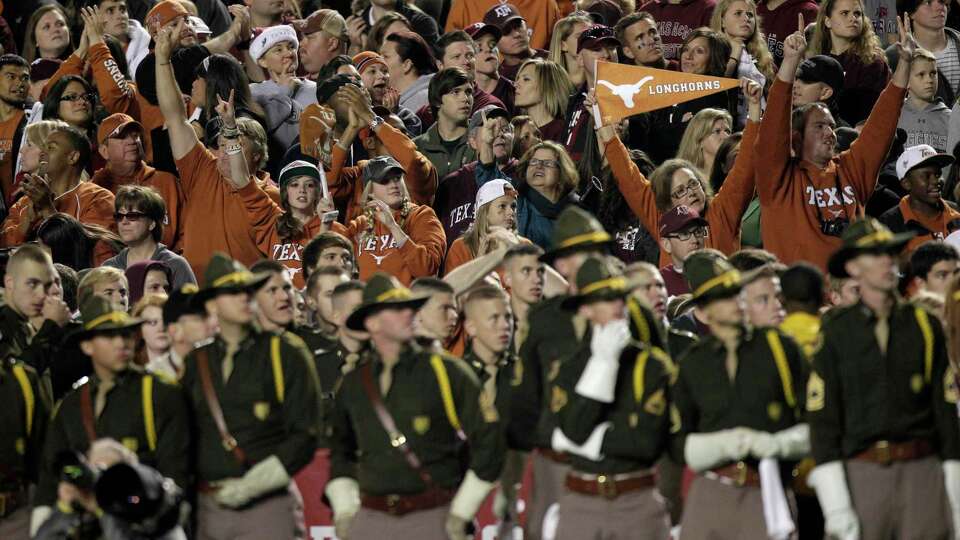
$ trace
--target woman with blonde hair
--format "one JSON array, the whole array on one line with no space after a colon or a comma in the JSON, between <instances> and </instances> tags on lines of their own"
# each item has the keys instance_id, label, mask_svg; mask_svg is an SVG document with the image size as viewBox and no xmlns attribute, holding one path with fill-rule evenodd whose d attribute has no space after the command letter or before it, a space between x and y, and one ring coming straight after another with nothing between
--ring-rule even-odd
<instances>
[{"instance_id":1,"label":"woman with blonde hair","mask_svg":"<svg viewBox=\"0 0 960 540\"><path fill-rule=\"evenodd\" d=\"M890 77L890 71L879 40L875 34L870 19L865 15L862 0L824 0L820 8L813 35L808 44L806 56L827 55L834 57L840 62L845 72L844 85L838 97L838 106L842 119L852 126L867 118Z\"/></svg>"},{"instance_id":2,"label":"woman with blonde hair","mask_svg":"<svg viewBox=\"0 0 960 540\"><path fill-rule=\"evenodd\" d=\"M575 12L555 22L553 30L548 58L566 71L570 81L575 87L581 86L586 81L586 74L577 61L577 41L580 35L585 29L594 24L593 20L584 12Z\"/></svg>"},{"instance_id":3,"label":"woman with blonde hair","mask_svg":"<svg viewBox=\"0 0 960 540\"><path fill-rule=\"evenodd\" d=\"M477 192L474 208L475 214L473 222L464 234L453 242L448 251L444 266L444 274L448 274L453 270L477 257L499 248L515 244L518 240L516 233L517 223L517 191L508 180L496 179L483 184Z\"/></svg>"},{"instance_id":4,"label":"woman with blonde hair","mask_svg":"<svg viewBox=\"0 0 960 540\"><path fill-rule=\"evenodd\" d=\"M698 169L702 176L706 177L710 175L717 152L721 144L732 133L732 117L728 111L717 109L707 108L698 112L688 124L680 143L676 157L689 161Z\"/></svg>"},{"instance_id":5,"label":"woman with blonde hair","mask_svg":"<svg viewBox=\"0 0 960 540\"><path fill-rule=\"evenodd\" d=\"M523 63L517 73L515 84L516 91L514 104L516 109L523 111L540 131L544 140L562 143L567 125L565 116L569 98L574 91L574 87L567 73L558 63L538 58L534 58Z\"/></svg>"},{"instance_id":6,"label":"woman with blonde hair","mask_svg":"<svg viewBox=\"0 0 960 540\"><path fill-rule=\"evenodd\" d=\"M756 82L766 89L773 80L776 67L763 35L760 31L756 3L752 0L719 0L713 12L710 23L712 29L725 35L731 43L731 59L738 62L734 78L747 78ZM745 103L745 98L741 95L737 123L737 127L745 124L747 113Z\"/></svg>"}]
</instances>

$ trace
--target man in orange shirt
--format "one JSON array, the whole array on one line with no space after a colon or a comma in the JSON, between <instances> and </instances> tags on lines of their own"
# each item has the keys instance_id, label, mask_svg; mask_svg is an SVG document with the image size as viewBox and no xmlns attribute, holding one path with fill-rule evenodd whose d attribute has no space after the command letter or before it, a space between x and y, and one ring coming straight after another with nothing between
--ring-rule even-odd
<instances>
[{"instance_id":1,"label":"man in orange shirt","mask_svg":"<svg viewBox=\"0 0 960 540\"><path fill-rule=\"evenodd\" d=\"M557 0L513 0L512 10L518 12L525 22L524 31L528 25L532 30L532 35L529 39L529 46L540 50L549 46L550 38L555 22L561 18ZM445 27L446 32L457 29L463 29L474 23L485 19L484 14L496 8L508 5L502 0L453 0Z\"/></svg>"},{"instance_id":2,"label":"man in orange shirt","mask_svg":"<svg viewBox=\"0 0 960 540\"><path fill-rule=\"evenodd\" d=\"M917 234L906 245L904 252L909 253L930 240L942 240L954 230L960 229L960 213L942 198L942 191L944 183L941 173L943 168L952 164L955 159L949 154L938 153L933 147L924 144L906 148L896 162L896 170L902 186L908 193L896 207L890 209L880 217L880 221L895 233L913 231Z\"/></svg>"},{"instance_id":3,"label":"man in orange shirt","mask_svg":"<svg viewBox=\"0 0 960 540\"><path fill-rule=\"evenodd\" d=\"M16 158L23 128L25 124L24 104L27 98L30 85L30 66L22 57L8 54L0 57L0 195L0 208L4 208L13 202Z\"/></svg>"},{"instance_id":4,"label":"man in orange shirt","mask_svg":"<svg viewBox=\"0 0 960 540\"><path fill-rule=\"evenodd\" d=\"M98 128L98 151L106 161L106 166L95 173L91 182L115 193L121 186L131 184L152 187L163 197L167 212L164 217L163 232L160 242L173 251L177 251L181 234L180 221L182 198L177 180L172 174L155 169L144 162L143 126L131 117L122 113L114 113L105 119Z\"/></svg>"},{"instance_id":5,"label":"man in orange shirt","mask_svg":"<svg viewBox=\"0 0 960 540\"><path fill-rule=\"evenodd\" d=\"M40 160L46 163L44 175L26 175L21 185L24 195L13 206L3 225L0 235L0 247L19 245L27 240L28 233L45 219L58 212L67 214L83 223L114 229L114 195L109 191L90 182L81 182L81 174L91 158L91 145L86 136L77 128L70 126L55 130L49 135Z\"/></svg>"}]
</instances>

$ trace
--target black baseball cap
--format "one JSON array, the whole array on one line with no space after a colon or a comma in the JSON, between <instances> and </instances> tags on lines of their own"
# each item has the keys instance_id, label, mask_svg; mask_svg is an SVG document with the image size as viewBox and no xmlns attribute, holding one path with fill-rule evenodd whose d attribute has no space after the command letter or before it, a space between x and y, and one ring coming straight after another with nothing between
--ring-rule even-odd
<instances>
[{"instance_id":1,"label":"black baseball cap","mask_svg":"<svg viewBox=\"0 0 960 540\"><path fill-rule=\"evenodd\" d=\"M584 49L596 50L605 45L620 46L621 44L616 38L611 27L599 24L595 24L586 29L578 38L577 45L577 51L578 53Z\"/></svg>"},{"instance_id":2,"label":"black baseball cap","mask_svg":"<svg viewBox=\"0 0 960 540\"><path fill-rule=\"evenodd\" d=\"M378 156L368 161L363 169L363 180L365 184L371 182L379 183L388 178L394 173L404 174L406 170L391 156Z\"/></svg>"},{"instance_id":3,"label":"black baseball cap","mask_svg":"<svg viewBox=\"0 0 960 540\"><path fill-rule=\"evenodd\" d=\"M817 55L807 59L801 63L797 71L796 78L807 83L812 83L821 82L830 86L833 91L833 98L836 99L843 87L844 83L844 70L840 63L832 57L825 55Z\"/></svg>"}]
</instances>

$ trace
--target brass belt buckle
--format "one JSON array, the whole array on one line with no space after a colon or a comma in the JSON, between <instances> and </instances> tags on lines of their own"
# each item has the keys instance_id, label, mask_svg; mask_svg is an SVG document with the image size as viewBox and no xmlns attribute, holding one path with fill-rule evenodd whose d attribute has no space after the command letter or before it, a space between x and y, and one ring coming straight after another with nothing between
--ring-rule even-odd
<instances>
[{"instance_id":1,"label":"brass belt buckle","mask_svg":"<svg viewBox=\"0 0 960 540\"><path fill-rule=\"evenodd\" d=\"M596 480L598 487L598 492L604 497L608 499L613 499L618 496L616 482L612 479L605 475L602 474L597 476Z\"/></svg>"},{"instance_id":2,"label":"brass belt buckle","mask_svg":"<svg viewBox=\"0 0 960 540\"><path fill-rule=\"evenodd\" d=\"M390 442L392 447L397 448L403 446L406 442L406 437L402 433L396 432L391 434L390 435Z\"/></svg>"},{"instance_id":3,"label":"brass belt buckle","mask_svg":"<svg viewBox=\"0 0 960 540\"><path fill-rule=\"evenodd\" d=\"M891 450L889 441L884 440L876 442L875 446L875 453L878 463L886 466L892 462Z\"/></svg>"},{"instance_id":4,"label":"brass belt buckle","mask_svg":"<svg viewBox=\"0 0 960 540\"><path fill-rule=\"evenodd\" d=\"M735 480L737 486L740 487L746 486L748 475L749 470L745 462L739 460L736 464L737 474Z\"/></svg>"},{"instance_id":5,"label":"brass belt buckle","mask_svg":"<svg viewBox=\"0 0 960 540\"><path fill-rule=\"evenodd\" d=\"M231 437L227 438L222 441L224 449L229 452L231 452L239 446L235 438L231 436Z\"/></svg>"},{"instance_id":6,"label":"brass belt buckle","mask_svg":"<svg viewBox=\"0 0 960 540\"><path fill-rule=\"evenodd\" d=\"M401 497L396 494L391 494L386 496L385 501L387 506L387 510L389 514L394 515L398 515L399 511L398 505L400 501Z\"/></svg>"}]
</instances>

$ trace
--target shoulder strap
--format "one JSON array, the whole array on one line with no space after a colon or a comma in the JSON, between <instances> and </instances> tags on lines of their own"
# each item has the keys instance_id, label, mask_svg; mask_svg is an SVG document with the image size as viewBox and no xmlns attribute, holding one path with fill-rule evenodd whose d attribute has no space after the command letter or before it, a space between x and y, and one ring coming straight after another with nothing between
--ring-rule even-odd
<instances>
[{"instance_id":1,"label":"shoulder strap","mask_svg":"<svg viewBox=\"0 0 960 540\"><path fill-rule=\"evenodd\" d=\"M155 451L157 446L157 438L155 424L153 400L153 389L154 377L150 374L142 376L142 408L145 432L149 448L151 452Z\"/></svg>"},{"instance_id":2,"label":"shoulder strap","mask_svg":"<svg viewBox=\"0 0 960 540\"><path fill-rule=\"evenodd\" d=\"M80 391L80 404L81 420L90 444L92 444L97 438L94 413L90 391L90 381L83 385Z\"/></svg>"},{"instance_id":3,"label":"shoulder strap","mask_svg":"<svg viewBox=\"0 0 960 540\"><path fill-rule=\"evenodd\" d=\"M788 406L792 408L796 408L796 400L793 387L792 378L785 352L782 345L779 335L776 330L771 329L766 332L766 338L772 353L780 376L785 398Z\"/></svg>"},{"instance_id":4,"label":"shoulder strap","mask_svg":"<svg viewBox=\"0 0 960 540\"><path fill-rule=\"evenodd\" d=\"M637 327L638 331L638 340L647 345L651 344L651 332L648 324L635 300L632 298L628 300L627 304L633 320Z\"/></svg>"},{"instance_id":5,"label":"shoulder strap","mask_svg":"<svg viewBox=\"0 0 960 540\"><path fill-rule=\"evenodd\" d=\"M26 408L26 433L29 438L32 432L33 419L35 408L35 395L26 372L22 365L17 364L12 367L12 371L21 388Z\"/></svg>"},{"instance_id":6,"label":"shoulder strap","mask_svg":"<svg viewBox=\"0 0 960 540\"><path fill-rule=\"evenodd\" d=\"M650 350L645 348L636 357L633 376L634 393L635 401L639 404L642 400L645 382L644 379L645 366L650 355Z\"/></svg>"},{"instance_id":7,"label":"shoulder strap","mask_svg":"<svg viewBox=\"0 0 960 540\"><path fill-rule=\"evenodd\" d=\"M282 366L280 349L281 341L280 336L271 336L270 352L271 350L271 359L276 396L279 403L283 404L285 393L284 373Z\"/></svg>"},{"instance_id":8,"label":"shoulder strap","mask_svg":"<svg viewBox=\"0 0 960 540\"><path fill-rule=\"evenodd\" d=\"M924 381L929 384L932 378L932 369L934 350L934 338L928 315L924 309L920 307L915 307L914 310L916 320L924 340Z\"/></svg>"},{"instance_id":9,"label":"shoulder strap","mask_svg":"<svg viewBox=\"0 0 960 540\"><path fill-rule=\"evenodd\" d=\"M245 467L247 463L245 453L236 440L230 433L226 424L223 412L214 388L209 366L208 352L205 348L197 349L197 365L204 397L211 415L218 429L224 449L231 453L239 464Z\"/></svg>"},{"instance_id":10,"label":"shoulder strap","mask_svg":"<svg viewBox=\"0 0 960 540\"><path fill-rule=\"evenodd\" d=\"M462 432L462 426L459 420L454 401L447 371L441 356L437 354L432 354L430 361L431 366L435 372L438 382L445 411L451 426L458 432Z\"/></svg>"},{"instance_id":11,"label":"shoulder strap","mask_svg":"<svg viewBox=\"0 0 960 540\"><path fill-rule=\"evenodd\" d=\"M371 404L380 423L389 436L391 445L401 452L410 467L415 470L429 490L434 485L431 475L423 468L419 459L409 446L406 437L398 430L394 420L382 400L379 389L373 379L372 362L367 362L360 367L361 380L364 391Z\"/></svg>"}]
</instances>

